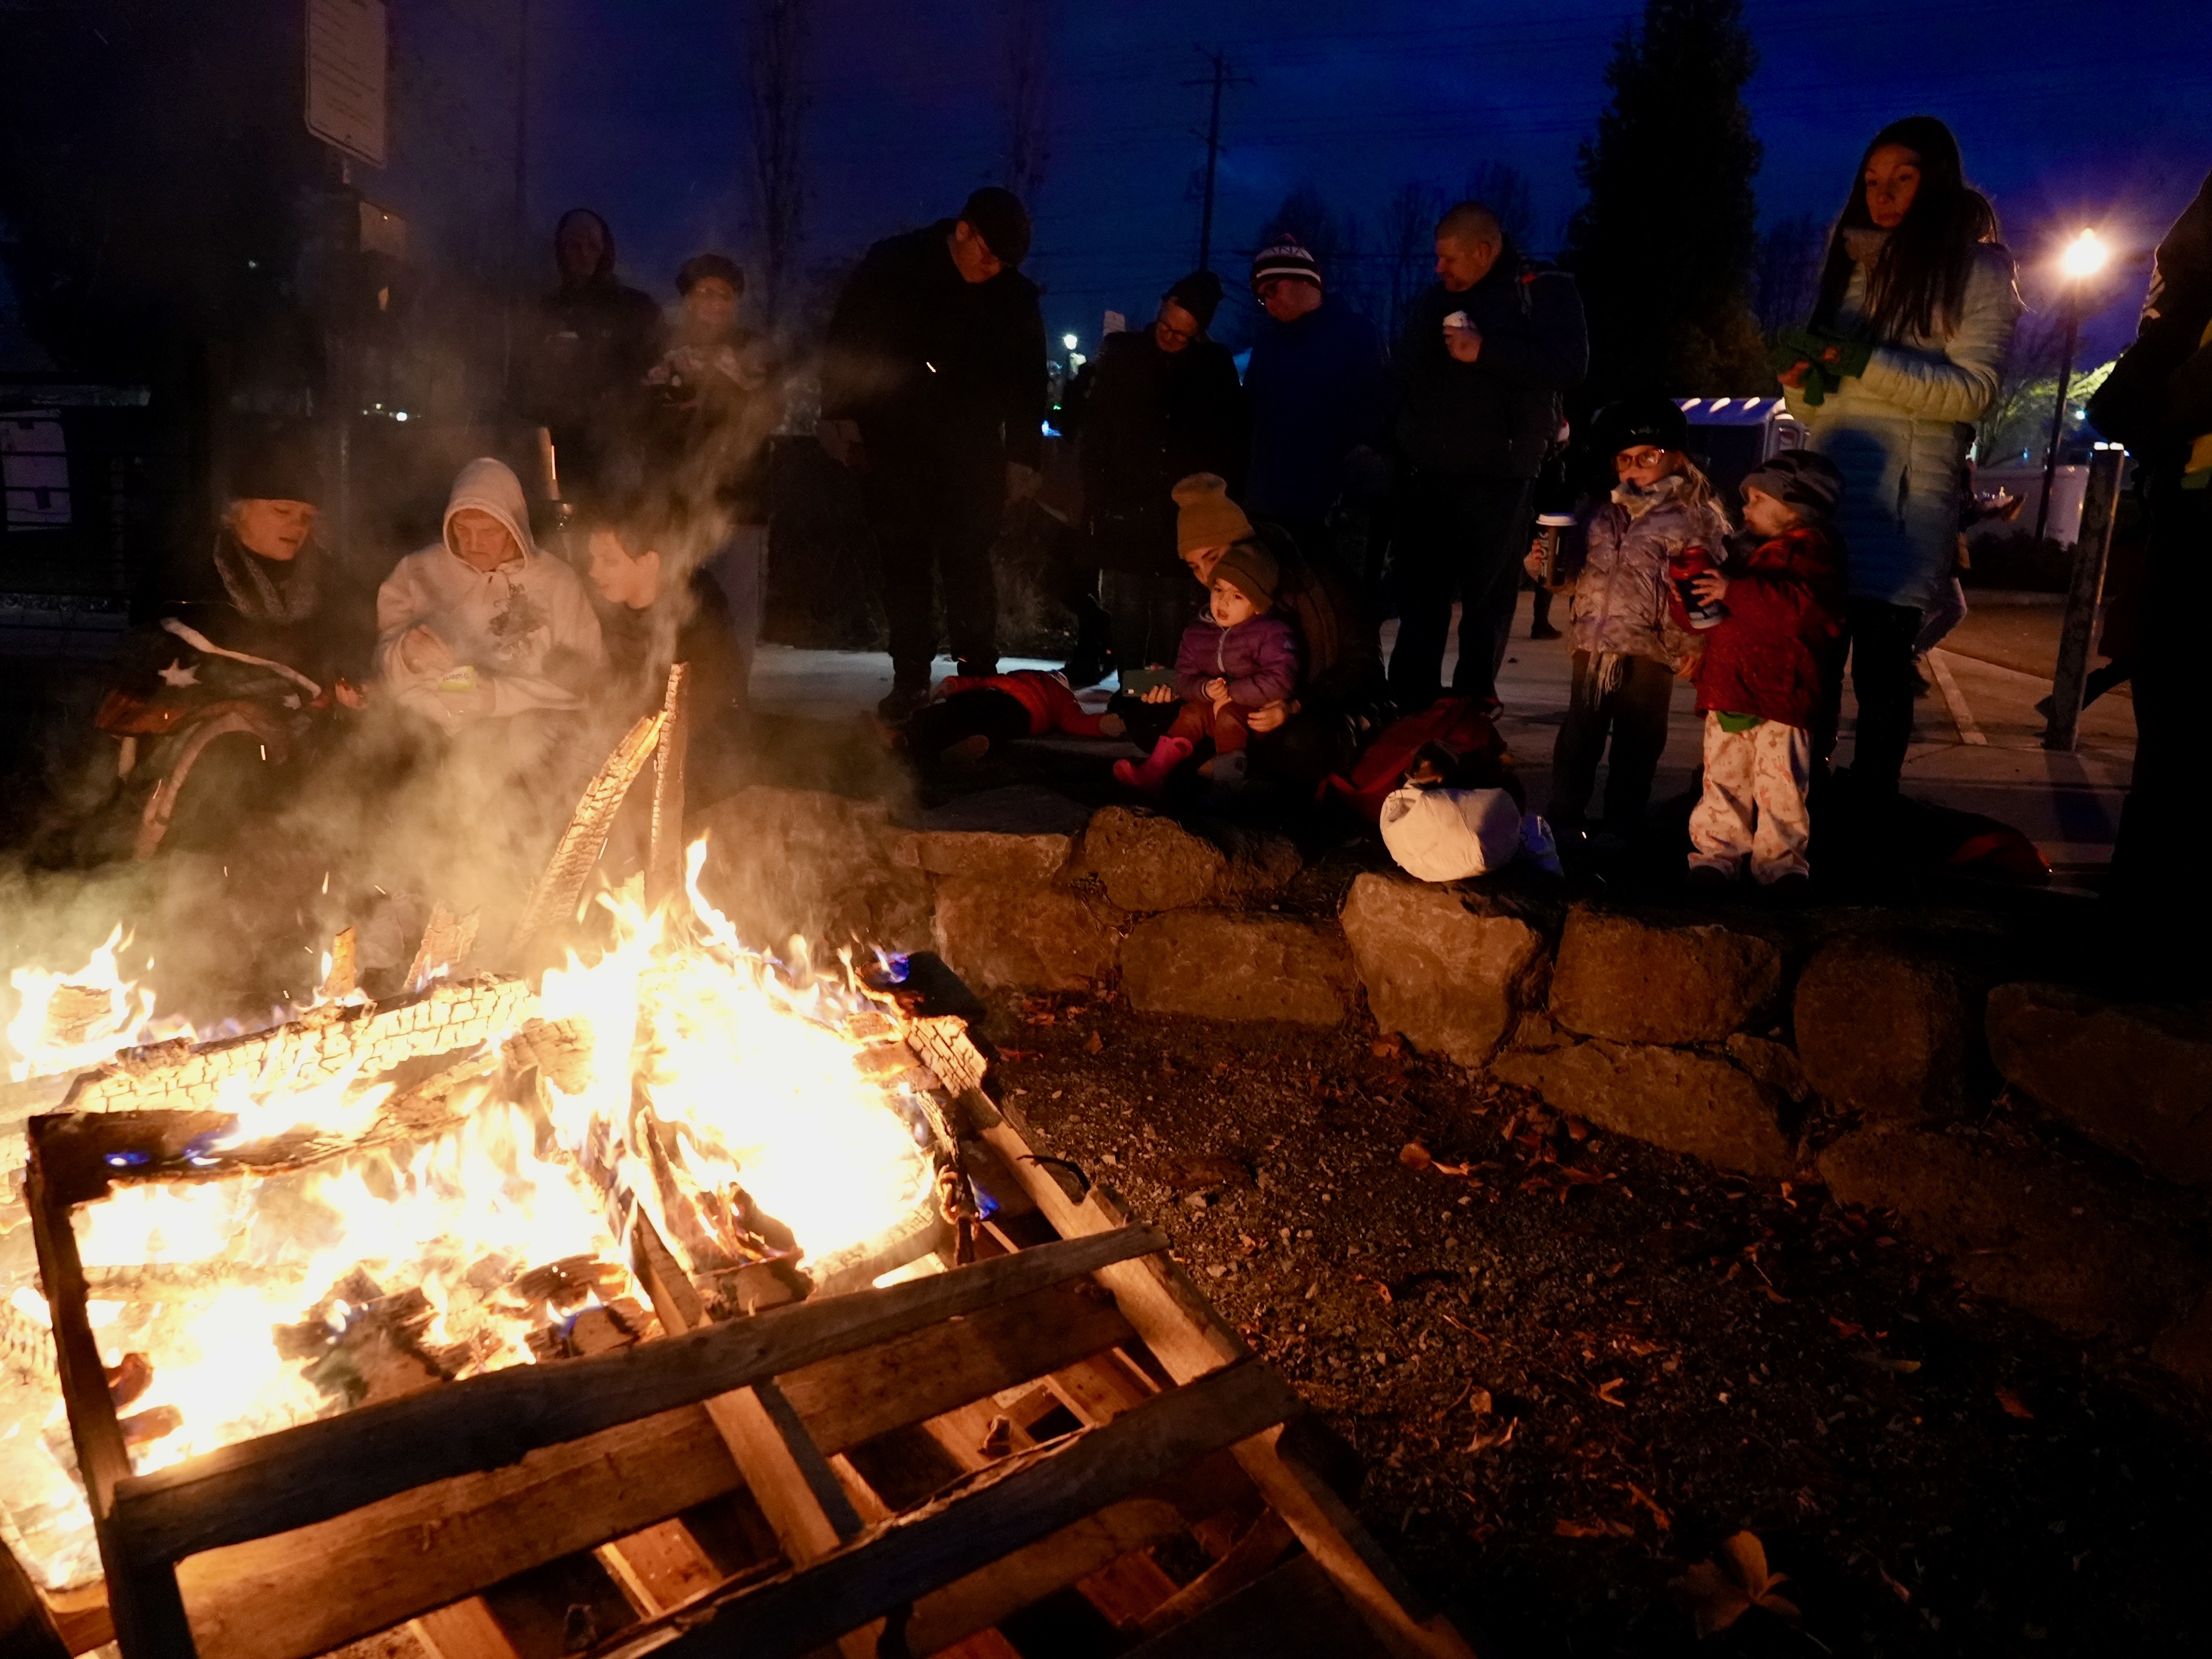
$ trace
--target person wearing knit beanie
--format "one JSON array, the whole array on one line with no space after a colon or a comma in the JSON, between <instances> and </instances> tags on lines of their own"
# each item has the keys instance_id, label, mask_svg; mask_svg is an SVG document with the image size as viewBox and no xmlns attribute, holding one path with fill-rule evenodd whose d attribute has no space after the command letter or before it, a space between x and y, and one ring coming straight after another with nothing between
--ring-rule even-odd
<instances>
[{"instance_id":1,"label":"person wearing knit beanie","mask_svg":"<svg viewBox=\"0 0 2212 1659\"><path fill-rule=\"evenodd\" d=\"M1201 334L1208 328L1224 295L1220 278L1209 270L1200 270L1183 276L1170 288L1164 298L1187 311L1195 321Z\"/></svg>"},{"instance_id":2,"label":"person wearing knit beanie","mask_svg":"<svg viewBox=\"0 0 2212 1659\"><path fill-rule=\"evenodd\" d=\"M1228 497L1226 480L1218 475L1200 472L1181 480L1171 493L1177 507L1177 551L1188 564L1195 554L1226 548L1253 537L1253 526L1243 509Z\"/></svg>"},{"instance_id":3,"label":"person wearing knit beanie","mask_svg":"<svg viewBox=\"0 0 2212 1659\"><path fill-rule=\"evenodd\" d=\"M986 186L973 191L962 209L958 220L973 228L1004 269L1018 269L1025 258L1031 242L1031 221L1023 204L1012 191L998 186Z\"/></svg>"},{"instance_id":4,"label":"person wearing knit beanie","mask_svg":"<svg viewBox=\"0 0 2212 1659\"><path fill-rule=\"evenodd\" d=\"M1216 562L1211 574L1213 583L1228 582L1249 600L1257 614L1265 615L1273 609L1280 572L1275 557L1256 540L1243 540L1231 545Z\"/></svg>"},{"instance_id":5,"label":"person wearing knit beanie","mask_svg":"<svg viewBox=\"0 0 2212 1659\"><path fill-rule=\"evenodd\" d=\"M1252 263L1249 280L1254 295L1265 303L1267 288L1274 282L1287 280L1310 285L1317 299L1323 286L1322 270L1315 256L1293 236L1282 235L1256 253Z\"/></svg>"},{"instance_id":6,"label":"person wearing knit beanie","mask_svg":"<svg viewBox=\"0 0 2212 1659\"><path fill-rule=\"evenodd\" d=\"M1842 471L1827 456L1806 449L1780 451L1745 477L1739 488L1745 491L1758 489L1805 517L1826 522L1832 520L1843 489Z\"/></svg>"}]
</instances>

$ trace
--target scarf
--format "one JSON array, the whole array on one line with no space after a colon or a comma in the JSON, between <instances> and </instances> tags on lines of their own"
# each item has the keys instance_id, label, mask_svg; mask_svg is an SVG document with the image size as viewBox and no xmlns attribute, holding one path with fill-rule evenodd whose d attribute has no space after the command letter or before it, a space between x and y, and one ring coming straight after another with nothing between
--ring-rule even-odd
<instances>
[{"instance_id":1,"label":"scarf","mask_svg":"<svg viewBox=\"0 0 2212 1659\"><path fill-rule=\"evenodd\" d=\"M316 548L312 540L303 544L289 563L265 559L247 550L230 530L219 532L214 550L214 564L229 599L243 616L255 622L289 624L305 620L315 609L319 586L316 572Z\"/></svg>"}]
</instances>

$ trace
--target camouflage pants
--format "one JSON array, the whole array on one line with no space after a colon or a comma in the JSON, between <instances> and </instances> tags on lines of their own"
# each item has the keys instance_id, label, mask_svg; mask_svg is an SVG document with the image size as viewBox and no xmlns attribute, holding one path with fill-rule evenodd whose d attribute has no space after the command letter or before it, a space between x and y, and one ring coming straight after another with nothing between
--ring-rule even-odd
<instances>
[{"instance_id":1,"label":"camouflage pants","mask_svg":"<svg viewBox=\"0 0 2212 1659\"><path fill-rule=\"evenodd\" d=\"M1806 854L1810 826L1807 799L1812 744L1808 731L1768 720L1738 733L1724 731L1716 713L1707 712L1703 736L1704 794L1690 817L1691 866L1717 869L1733 877L1748 855L1753 878L1762 884L1809 871Z\"/></svg>"}]
</instances>

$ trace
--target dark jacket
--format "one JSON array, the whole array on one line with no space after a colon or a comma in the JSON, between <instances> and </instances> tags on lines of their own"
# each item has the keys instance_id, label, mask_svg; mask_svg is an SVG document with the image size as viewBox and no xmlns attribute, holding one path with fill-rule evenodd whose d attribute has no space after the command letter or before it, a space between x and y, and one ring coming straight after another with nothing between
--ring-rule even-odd
<instances>
[{"instance_id":1,"label":"dark jacket","mask_svg":"<svg viewBox=\"0 0 2212 1659\"><path fill-rule=\"evenodd\" d=\"M963 281L946 246L955 222L948 220L873 244L848 281L829 325L823 368L821 412L825 418L855 420L871 451L901 453L909 459L941 456L970 461L988 455L1031 466L1038 465L1047 396L1046 356L1037 287L1018 271L1009 270L978 285Z\"/></svg>"},{"instance_id":2,"label":"dark jacket","mask_svg":"<svg viewBox=\"0 0 2212 1659\"><path fill-rule=\"evenodd\" d=\"M1176 665L1182 694L1186 701L1204 701L1203 686L1214 678L1227 680L1230 699L1242 708L1254 708L1289 697L1298 684L1298 643L1295 627L1285 618L1271 614L1255 616L1227 629L1204 613L1188 627L1182 639Z\"/></svg>"},{"instance_id":3,"label":"dark jacket","mask_svg":"<svg viewBox=\"0 0 2212 1659\"><path fill-rule=\"evenodd\" d=\"M1343 489L1343 465L1347 453L1358 445L1379 443L1387 425L1388 386L1378 337L1367 321L1336 301L1327 298L1321 307L1288 324L1268 323L1253 348L1245 379L1254 430L1245 504L1253 515L1292 520L1320 519Z\"/></svg>"},{"instance_id":4,"label":"dark jacket","mask_svg":"<svg viewBox=\"0 0 2212 1659\"><path fill-rule=\"evenodd\" d=\"M1698 710L1754 715L1779 724L1810 731L1824 702L1824 684L1840 666L1836 652L1842 631L1845 594L1844 549L1832 531L1808 525L1755 545L1740 558L1729 561L1725 617L1707 633L1694 676ZM1676 623L1686 625L1680 593L1669 584L1669 598Z\"/></svg>"},{"instance_id":5,"label":"dark jacket","mask_svg":"<svg viewBox=\"0 0 2212 1659\"><path fill-rule=\"evenodd\" d=\"M1160 350L1150 327L1107 337L1103 343L1081 414L1079 440L1085 515L1097 562L1105 568L1148 574L1178 574L1175 508L1170 493L1176 482L1194 473L1212 472L1226 478L1231 498L1241 496L1249 445L1249 412L1232 357L1223 345L1200 337L1175 354Z\"/></svg>"},{"instance_id":6,"label":"dark jacket","mask_svg":"<svg viewBox=\"0 0 2212 1659\"><path fill-rule=\"evenodd\" d=\"M641 709L660 706L669 665L678 660L689 664L687 703L694 731L717 725L745 700L735 634L726 597L710 573L702 568L695 570L684 591L665 593L659 602L641 610L624 605L599 605L601 630L617 699Z\"/></svg>"},{"instance_id":7,"label":"dark jacket","mask_svg":"<svg viewBox=\"0 0 2212 1659\"><path fill-rule=\"evenodd\" d=\"M1589 343L1583 307L1573 278L1556 266L1524 258L1508 242L1486 277L1462 294L1435 283L1410 307L1393 362L1398 392L1396 436L1407 459L1421 470L1455 476L1533 478L1559 425L1561 394L1580 384L1589 368ZM1480 332L1483 344L1475 362L1462 364L1445 349L1443 329L1444 317L1462 310Z\"/></svg>"},{"instance_id":8,"label":"dark jacket","mask_svg":"<svg viewBox=\"0 0 2212 1659\"><path fill-rule=\"evenodd\" d=\"M2166 482L2190 466L2197 440L2212 432L2212 175L2158 246L2151 284L2140 319L2137 337L2087 404L2088 419L2100 432L2128 446L2143 468Z\"/></svg>"},{"instance_id":9,"label":"dark jacket","mask_svg":"<svg viewBox=\"0 0 2212 1659\"><path fill-rule=\"evenodd\" d=\"M1304 708L1330 713L1354 711L1382 696L1386 685L1376 623L1360 598L1357 585L1333 559L1307 557L1279 526L1262 525L1257 532L1275 558L1279 570L1273 612L1291 623L1300 639L1298 697Z\"/></svg>"},{"instance_id":10,"label":"dark jacket","mask_svg":"<svg viewBox=\"0 0 2212 1659\"><path fill-rule=\"evenodd\" d=\"M564 495L578 500L617 487L626 451L635 443L647 401L643 379L658 355L661 327L659 310L649 296L615 279L611 237L601 266L582 283L567 283L538 301L529 316L517 359L518 408L526 420L551 430Z\"/></svg>"},{"instance_id":11,"label":"dark jacket","mask_svg":"<svg viewBox=\"0 0 2212 1659\"><path fill-rule=\"evenodd\" d=\"M246 679L276 687L283 676L228 659L211 659L161 623L173 617L220 649L279 663L313 681L327 695L336 678L366 684L374 640L373 598L344 580L321 544L311 538L291 562L268 561L249 552L228 528L217 530L208 554L185 568L155 580L134 606L137 622L118 661L117 685L131 694L194 702L212 696L252 695L238 689ZM193 681L179 686L175 670L193 669ZM284 681L280 696L300 689ZM167 682L159 677L163 668L173 670Z\"/></svg>"}]
</instances>

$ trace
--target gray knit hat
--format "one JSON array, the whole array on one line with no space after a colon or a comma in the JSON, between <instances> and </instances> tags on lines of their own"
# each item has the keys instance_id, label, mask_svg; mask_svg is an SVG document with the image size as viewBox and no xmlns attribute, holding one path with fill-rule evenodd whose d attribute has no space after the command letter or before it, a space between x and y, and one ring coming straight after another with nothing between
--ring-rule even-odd
<instances>
[{"instance_id":1,"label":"gray knit hat","mask_svg":"<svg viewBox=\"0 0 2212 1659\"><path fill-rule=\"evenodd\" d=\"M1287 278L1307 281L1318 289L1323 287L1322 272L1316 259L1293 235L1281 235L1254 256L1249 283L1255 295L1263 284L1271 280Z\"/></svg>"},{"instance_id":2,"label":"gray knit hat","mask_svg":"<svg viewBox=\"0 0 2212 1659\"><path fill-rule=\"evenodd\" d=\"M1843 487L1843 477L1836 465L1825 455L1802 449L1784 450L1765 461L1742 480L1741 489L1755 489L1808 516L1825 520L1833 517Z\"/></svg>"}]
</instances>

